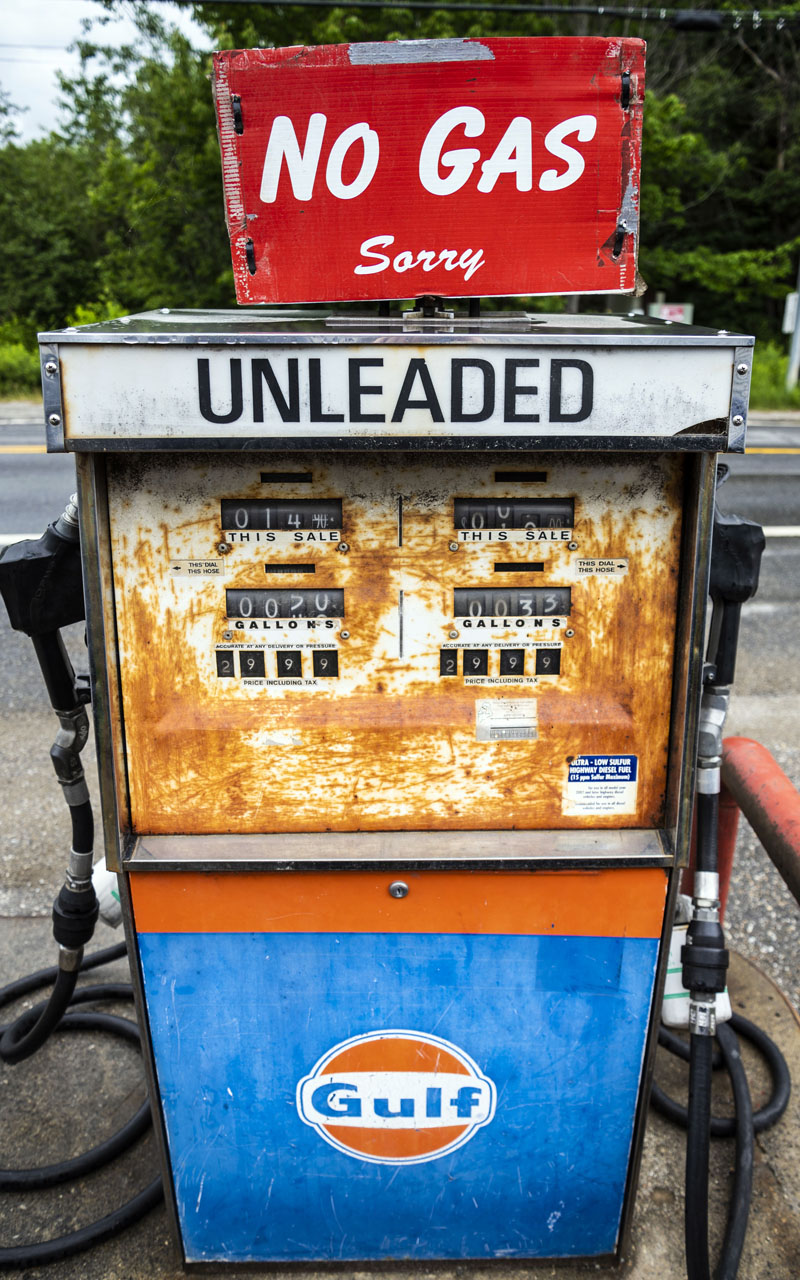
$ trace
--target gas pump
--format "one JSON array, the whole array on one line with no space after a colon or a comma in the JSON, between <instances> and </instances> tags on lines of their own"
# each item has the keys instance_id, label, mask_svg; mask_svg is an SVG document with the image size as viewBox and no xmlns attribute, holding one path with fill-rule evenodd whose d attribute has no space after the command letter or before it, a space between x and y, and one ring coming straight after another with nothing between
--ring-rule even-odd
<instances>
[{"instance_id":1,"label":"gas pump","mask_svg":"<svg viewBox=\"0 0 800 1280\"><path fill-rule=\"evenodd\" d=\"M427 1259L619 1258L630 1222L675 896L690 834L716 453L743 449L752 338L642 318L462 310L434 294L408 311L153 312L41 336L48 447L75 452L107 865L117 869L172 1223L186 1264ZM216 88L238 288L251 300L292 300L292 286L271 270L265 224L248 211L247 162L254 98L236 73L363 68L391 105L387 63L406 93L410 74L478 77L516 41L397 52L276 51L221 56ZM595 128L608 118L624 141L612 211L604 209L585 269L629 289L635 262L631 188L642 75L640 42L576 42L603 46ZM317 110L298 133L286 109L261 148L260 201L269 206L287 181L313 183L333 109ZM329 142L326 200L354 200L375 176L382 127L339 120ZM390 257L374 236L353 298L386 298L385 270L440 288L462 256ZM575 144L594 138L586 111L546 131L545 148L557 161L545 195L581 179ZM482 192L523 163L525 127L485 152ZM442 104L433 102L420 157L439 147L430 184L468 162L445 150ZM445 126L479 137L478 121L454 105ZM356 140L365 158L356 177L344 161ZM469 258L453 291L466 298Z\"/></svg>"},{"instance_id":2,"label":"gas pump","mask_svg":"<svg viewBox=\"0 0 800 1280\"><path fill-rule=\"evenodd\" d=\"M635 1180L658 987L660 946L688 833L715 452L741 442L740 397L749 367L747 338L629 319L581 318L581 326L522 314L508 319L383 320L155 313L47 337L50 441L76 451L108 861L117 866L145 1021L173 1210L186 1261L607 1256L620 1248ZM532 417L538 404L546 430L491 423L454 438L468 378ZM632 374L631 406L590 436L597 408L619 401L619 369ZM312 420L315 395L336 425L332 443ZM367 409L373 421L349 438L344 425ZM294 398L299 424L282 421Z\"/></svg>"}]
</instances>

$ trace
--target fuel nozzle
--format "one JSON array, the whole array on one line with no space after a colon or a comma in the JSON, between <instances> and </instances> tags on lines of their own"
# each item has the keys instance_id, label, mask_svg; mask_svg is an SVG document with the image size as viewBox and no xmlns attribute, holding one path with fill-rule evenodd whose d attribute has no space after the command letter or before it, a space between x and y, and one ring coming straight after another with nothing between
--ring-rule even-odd
<instances>
[{"instance_id":1,"label":"fuel nozzle","mask_svg":"<svg viewBox=\"0 0 800 1280\"><path fill-rule=\"evenodd\" d=\"M33 637L50 634L65 626L85 619L76 496L72 494L62 514L38 538L23 540L4 549L0 556L0 591L8 612L12 628Z\"/></svg>"},{"instance_id":2,"label":"fuel nozzle","mask_svg":"<svg viewBox=\"0 0 800 1280\"><path fill-rule=\"evenodd\" d=\"M713 605L707 660L715 669L713 684L727 687L733 682L742 604L757 592L761 559L765 544L763 528L758 524L745 518L716 511L714 517L709 589Z\"/></svg>"},{"instance_id":3,"label":"fuel nozzle","mask_svg":"<svg viewBox=\"0 0 800 1280\"><path fill-rule=\"evenodd\" d=\"M72 847L65 881L53 905L53 932L59 947L59 968L68 972L77 971L85 944L91 939L98 914L98 902L92 882L93 820L90 799L80 755L88 739L87 688L74 671L61 635L61 628L85 618L76 494L71 496L62 514L36 539L23 540L7 548L0 558L0 590L13 628L30 635L53 708L59 721L59 729L49 755L70 812L72 827Z\"/></svg>"}]
</instances>

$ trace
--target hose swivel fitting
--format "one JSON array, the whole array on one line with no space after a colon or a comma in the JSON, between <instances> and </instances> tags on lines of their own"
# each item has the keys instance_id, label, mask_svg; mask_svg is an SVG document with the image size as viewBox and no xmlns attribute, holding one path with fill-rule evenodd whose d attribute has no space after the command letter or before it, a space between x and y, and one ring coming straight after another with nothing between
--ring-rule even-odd
<instances>
[{"instance_id":1,"label":"hose swivel fitting","mask_svg":"<svg viewBox=\"0 0 800 1280\"><path fill-rule=\"evenodd\" d=\"M729 954L724 944L724 935L719 920L719 878L716 872L696 871L693 904L693 917L687 931L686 942L681 952L683 986L690 992L689 1015L689 1031L695 1035L714 1036L716 1028L716 994L725 991Z\"/></svg>"},{"instance_id":2,"label":"hose swivel fitting","mask_svg":"<svg viewBox=\"0 0 800 1280\"><path fill-rule=\"evenodd\" d=\"M69 877L67 882L63 885L53 905L53 935L60 947L72 951L78 950L91 940L99 912L99 907L94 888L90 879L86 886L76 890L69 885Z\"/></svg>"}]
</instances>

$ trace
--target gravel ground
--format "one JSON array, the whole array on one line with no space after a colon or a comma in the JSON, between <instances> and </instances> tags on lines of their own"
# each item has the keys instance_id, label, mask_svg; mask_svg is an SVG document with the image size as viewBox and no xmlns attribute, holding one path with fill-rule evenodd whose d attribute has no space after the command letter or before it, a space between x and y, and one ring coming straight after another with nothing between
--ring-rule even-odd
<instances>
[{"instance_id":1,"label":"gravel ground","mask_svg":"<svg viewBox=\"0 0 800 1280\"><path fill-rule=\"evenodd\" d=\"M800 1010L800 910L749 825L742 818L739 828L725 926L727 945L757 963L780 987L796 1008ZM784 772L797 783L800 778L800 748L773 748L773 754Z\"/></svg>"}]
</instances>

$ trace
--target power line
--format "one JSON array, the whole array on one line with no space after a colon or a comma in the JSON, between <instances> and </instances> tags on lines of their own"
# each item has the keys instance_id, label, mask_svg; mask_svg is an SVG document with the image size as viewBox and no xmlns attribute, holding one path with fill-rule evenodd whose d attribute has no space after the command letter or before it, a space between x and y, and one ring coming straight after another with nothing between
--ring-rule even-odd
<instances>
[{"instance_id":1,"label":"power line","mask_svg":"<svg viewBox=\"0 0 800 1280\"><path fill-rule=\"evenodd\" d=\"M634 19L643 22L667 22L677 30L689 32L706 32L721 31L728 23L734 30L747 23L755 29L765 25L775 25L778 30L789 24L796 24L800 19L797 9L748 10L676 9L660 6L656 8L643 8L594 5L510 3L506 4L471 2L448 3L441 0L405 0L401 3L378 0L286 0L285 8L353 9L390 11L414 10L436 10L449 13L466 12L500 13L530 15L574 15L602 17L621 20ZM177 4L190 3L201 9L207 4L220 5L234 4L242 6L255 5L265 7L265 0L169 0Z\"/></svg>"}]
</instances>

